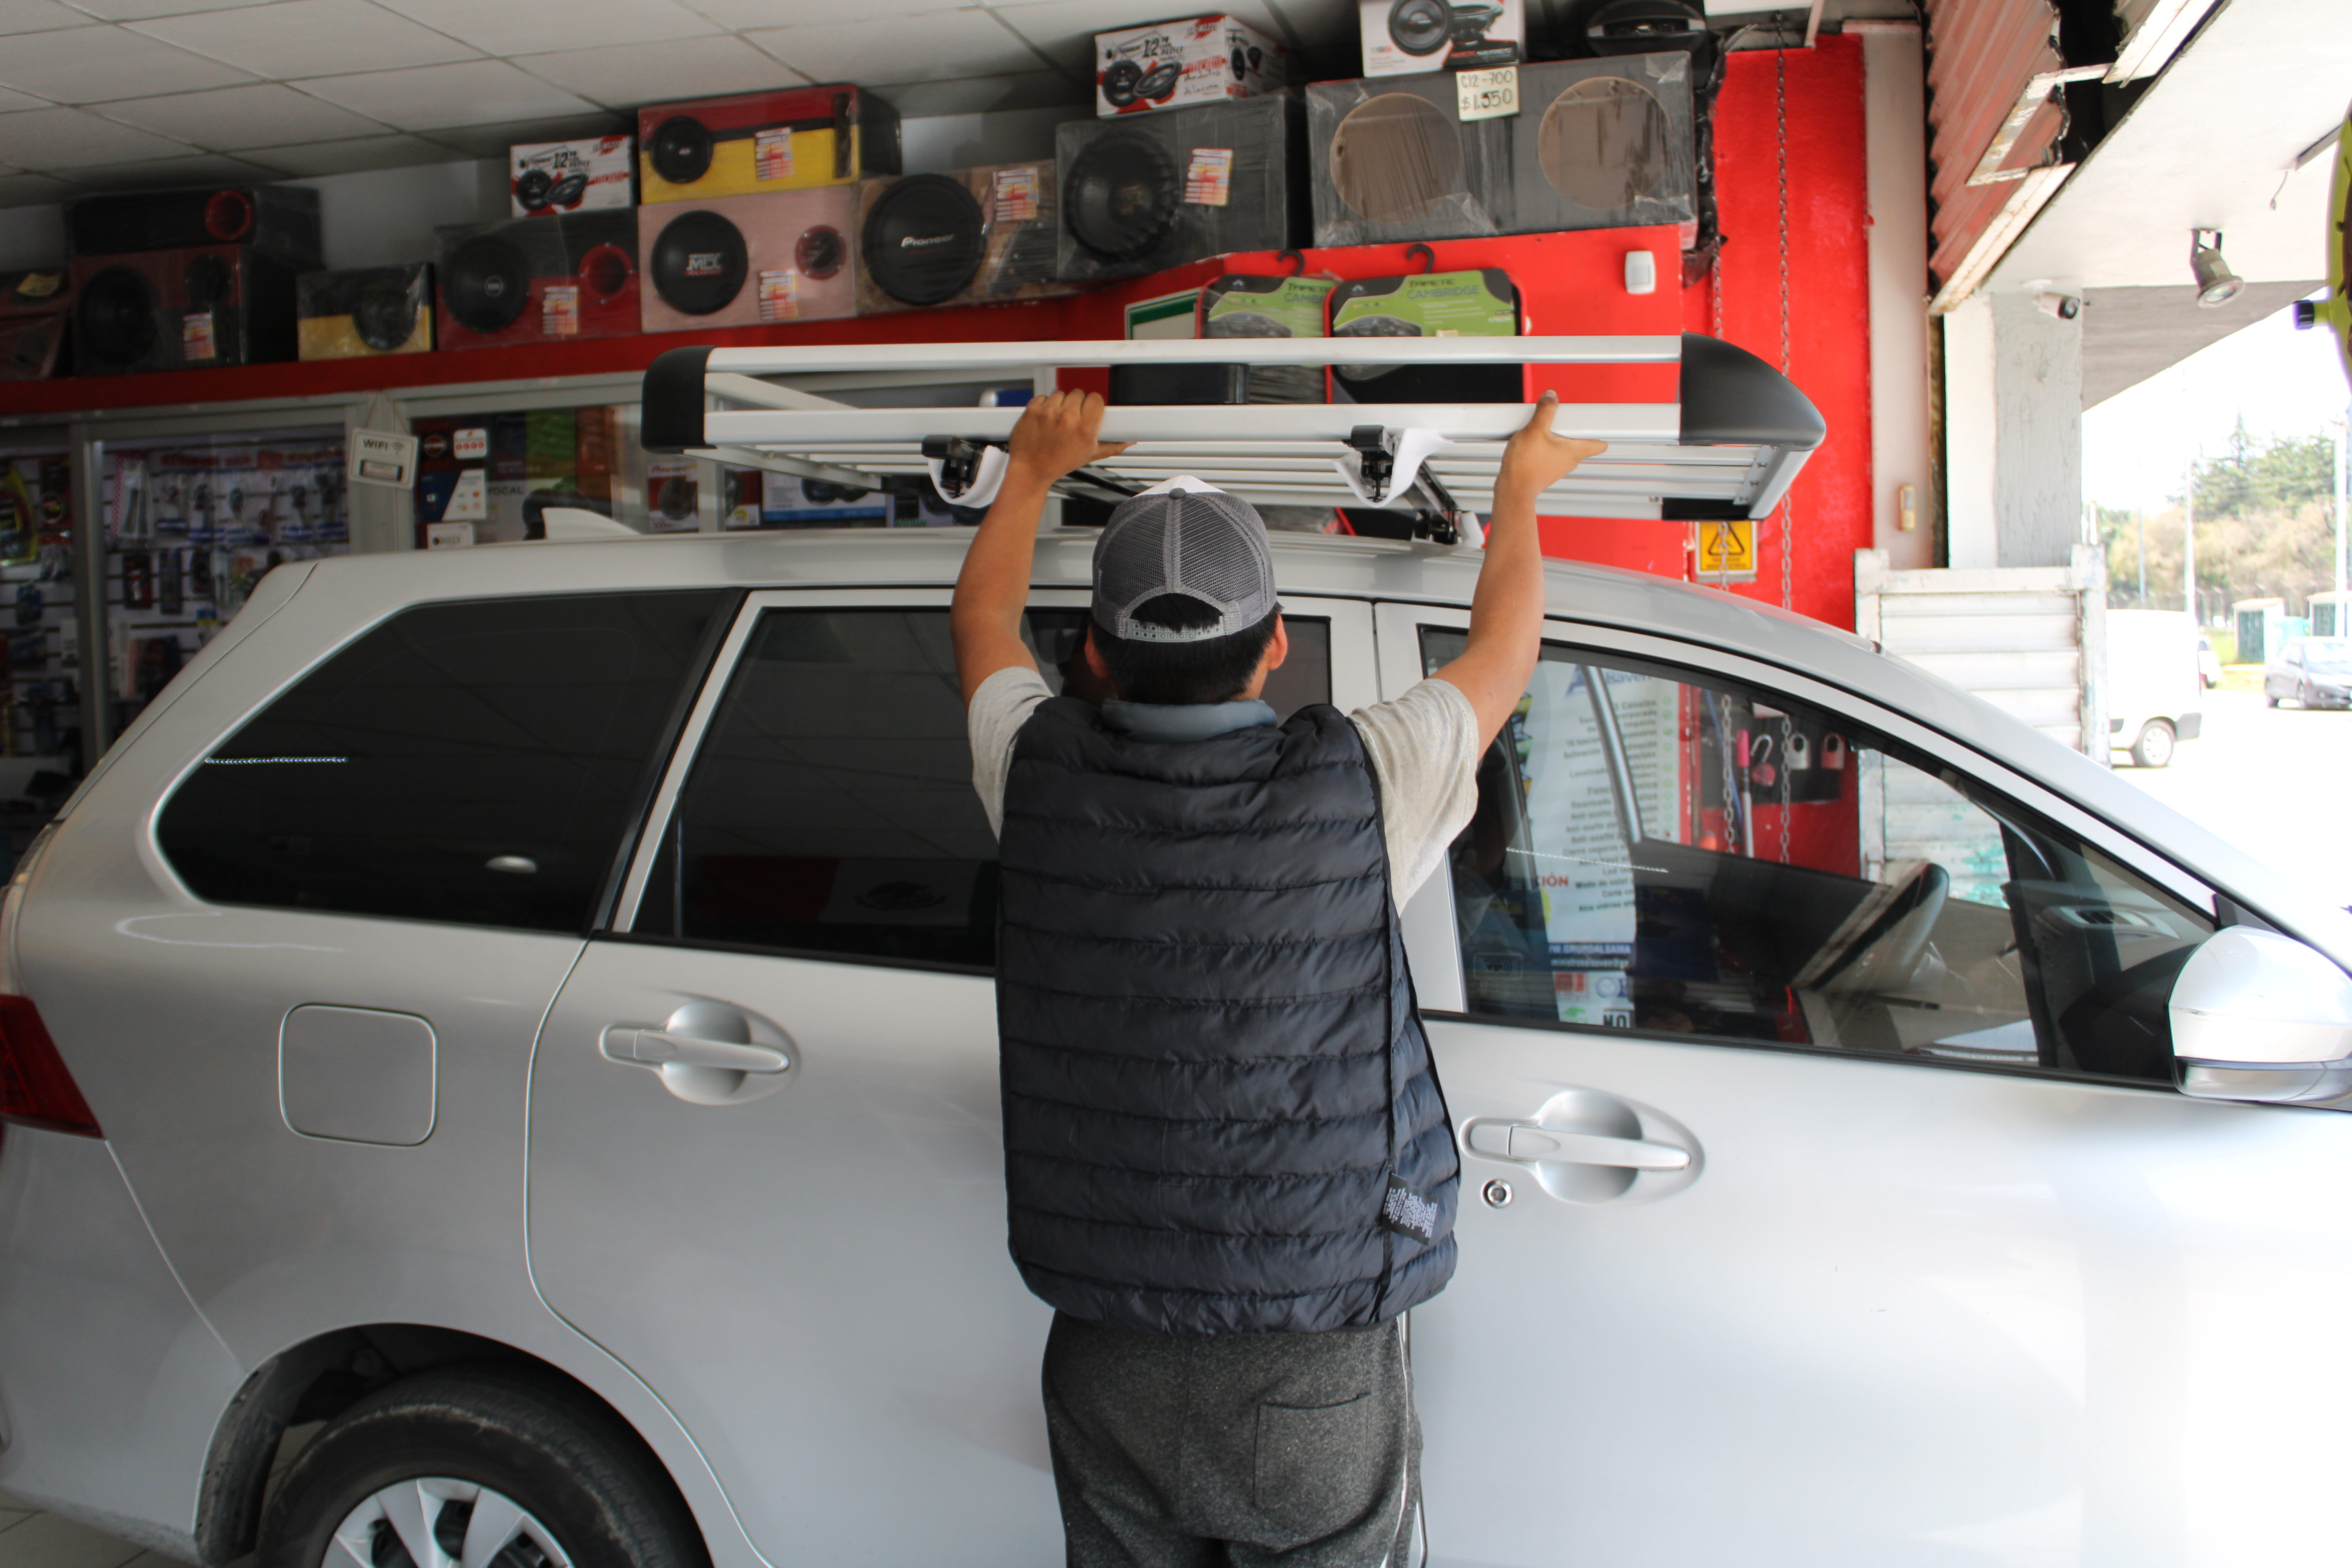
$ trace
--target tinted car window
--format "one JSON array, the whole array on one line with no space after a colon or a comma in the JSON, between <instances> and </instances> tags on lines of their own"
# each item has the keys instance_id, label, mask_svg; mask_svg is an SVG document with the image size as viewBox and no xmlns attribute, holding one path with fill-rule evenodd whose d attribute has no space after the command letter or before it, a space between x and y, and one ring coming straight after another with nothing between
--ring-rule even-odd
<instances>
[{"instance_id":1,"label":"tinted car window","mask_svg":"<svg viewBox=\"0 0 2352 1568\"><path fill-rule=\"evenodd\" d=\"M2001 1065L2170 1083L2168 999L2173 979L2212 922L2073 837L1845 720L1717 679L1547 644L1527 697L1479 767L1479 809L1451 857L1469 1011L1492 1016L1835 1049L1911 1059ZM1460 652L1461 633L1427 629L1423 650L1432 668Z\"/></svg>"},{"instance_id":2,"label":"tinted car window","mask_svg":"<svg viewBox=\"0 0 2352 1568\"><path fill-rule=\"evenodd\" d=\"M981 968L994 963L997 847L972 785L966 723L944 609L771 609L753 630L677 799L631 931L635 936ZM1328 621L1289 620L1292 658L1268 684L1267 699L1281 712L1329 698ZM1054 689L1094 699L1079 654L1083 610L1033 610L1024 631Z\"/></svg>"},{"instance_id":3,"label":"tinted car window","mask_svg":"<svg viewBox=\"0 0 2352 1568\"><path fill-rule=\"evenodd\" d=\"M583 931L621 846L632 808L723 594L691 592L484 600L416 606L395 616L328 659L210 753L167 802L157 829L163 854L194 893L214 901L549 931Z\"/></svg>"}]
</instances>

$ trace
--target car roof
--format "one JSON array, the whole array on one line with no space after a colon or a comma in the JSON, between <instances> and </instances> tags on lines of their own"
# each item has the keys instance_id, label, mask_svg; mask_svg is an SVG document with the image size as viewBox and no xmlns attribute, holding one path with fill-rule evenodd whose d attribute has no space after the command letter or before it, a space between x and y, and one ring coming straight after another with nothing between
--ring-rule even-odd
<instances>
[{"instance_id":1,"label":"car roof","mask_svg":"<svg viewBox=\"0 0 2352 1568\"><path fill-rule=\"evenodd\" d=\"M1547 613L1556 618L1662 637L1695 645L1691 662L1703 668L1711 648L1824 682L1906 715L2065 797L2274 921L2299 931L2352 968L2352 917L2116 775L2110 769L1852 632L1719 589L1607 566L1546 559ZM973 531L970 528L856 528L661 535L610 540L546 542L320 559L298 592L331 591L354 599L354 631L407 604L435 600L633 588L950 587ZM1473 548L1277 531L1269 535L1279 587L1287 594L1468 606L1485 554ZM1032 580L1036 587L1088 587L1095 529L1058 528L1040 532Z\"/></svg>"}]
</instances>

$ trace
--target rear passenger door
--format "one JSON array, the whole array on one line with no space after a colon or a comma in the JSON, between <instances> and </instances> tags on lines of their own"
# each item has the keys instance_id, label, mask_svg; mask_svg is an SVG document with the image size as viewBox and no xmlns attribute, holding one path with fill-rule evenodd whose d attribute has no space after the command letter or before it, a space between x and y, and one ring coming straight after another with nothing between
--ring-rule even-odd
<instances>
[{"instance_id":1,"label":"rear passenger door","mask_svg":"<svg viewBox=\"0 0 2352 1568\"><path fill-rule=\"evenodd\" d=\"M1031 1565L1057 1559L1061 1547L1036 1381L1049 1311L1025 1291L1006 1253L993 990L997 849L975 793L942 591L783 591L753 595L736 624L656 798L612 931L592 942L549 1017L531 1072L530 1230L534 1277L553 1310L633 1369L680 1418L710 1462L751 1540L771 1561ZM1292 658L1267 695L1276 706L1370 700L1373 680L1369 606L1286 599ZM1041 593L1025 628L1051 680L1076 656L1084 593Z\"/></svg>"},{"instance_id":2,"label":"rear passenger door","mask_svg":"<svg viewBox=\"0 0 2352 1568\"><path fill-rule=\"evenodd\" d=\"M2282 1480L2352 1462L2330 1419L2352 1381L2287 1349L2323 1340L2352 1308L2338 1259L2352 1243L2337 1194L2352 1181L2352 1120L2338 1112L2187 1100L2173 1090L2167 1004L2174 977L2215 922L2212 891L2068 803L1898 714L1785 670L1637 633L1553 624L1525 702L1480 765L1480 807L1433 891L1452 918L1414 926L1413 967L1464 1157L1459 1274L1412 1325L1433 1561L1452 1565L2101 1563L2315 1560L2329 1554L2327 1510L2271 1508ZM1391 692L1460 652L1459 613L1383 605L1380 649Z\"/></svg>"}]
</instances>

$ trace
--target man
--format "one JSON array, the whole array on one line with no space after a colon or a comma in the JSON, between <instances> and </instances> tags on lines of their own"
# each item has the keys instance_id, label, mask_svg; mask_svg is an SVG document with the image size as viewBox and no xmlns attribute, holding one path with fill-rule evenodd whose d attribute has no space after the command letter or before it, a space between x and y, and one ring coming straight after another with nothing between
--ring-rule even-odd
<instances>
[{"instance_id":1,"label":"man","mask_svg":"<svg viewBox=\"0 0 2352 1568\"><path fill-rule=\"evenodd\" d=\"M1020 636L1039 517L1055 480L1121 447L1100 444L1101 398L1063 392L1033 402L1013 431L1003 487L972 540L950 616L980 795L1001 840L1002 917L997 984L1012 1252L1027 1285L1056 1310L1043 1371L1049 1437L1072 1568L1367 1567L1411 1562L1419 1464L1402 1314L1440 1291L1453 1270L1457 1155L1409 984L1396 910L1438 866L1475 808L1474 766L1525 690L1538 656L1543 602L1536 498L1602 444L1554 436L1549 394L1505 451L1465 653L1399 698L1348 716L1318 705L1281 724L1259 694L1287 650L1263 524L1245 501L1182 478L1119 504L1096 543L1085 665L1111 700L1053 698Z\"/></svg>"}]
</instances>

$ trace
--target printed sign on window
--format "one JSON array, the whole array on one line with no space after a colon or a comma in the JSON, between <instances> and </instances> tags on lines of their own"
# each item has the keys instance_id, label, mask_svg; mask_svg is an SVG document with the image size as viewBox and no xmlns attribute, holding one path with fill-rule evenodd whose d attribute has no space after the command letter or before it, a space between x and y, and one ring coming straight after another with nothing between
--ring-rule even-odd
<instances>
[{"instance_id":1,"label":"printed sign on window","mask_svg":"<svg viewBox=\"0 0 2352 1568\"><path fill-rule=\"evenodd\" d=\"M1199 148L1194 150L1187 171L1184 199L1188 204L1223 206L1228 205L1234 150L1230 148Z\"/></svg>"},{"instance_id":2,"label":"printed sign on window","mask_svg":"<svg viewBox=\"0 0 2352 1568\"><path fill-rule=\"evenodd\" d=\"M216 358L215 315L209 311L186 313L183 319L183 359L189 362L208 362Z\"/></svg>"},{"instance_id":3,"label":"printed sign on window","mask_svg":"<svg viewBox=\"0 0 2352 1568\"><path fill-rule=\"evenodd\" d=\"M427 550L470 547L476 542L474 523L468 521L444 521L426 524L425 542Z\"/></svg>"},{"instance_id":4,"label":"printed sign on window","mask_svg":"<svg viewBox=\"0 0 2352 1568\"><path fill-rule=\"evenodd\" d=\"M994 178L995 215L998 221L1007 223L1034 221L1039 214L1038 167L1028 166L999 170Z\"/></svg>"},{"instance_id":5,"label":"printed sign on window","mask_svg":"<svg viewBox=\"0 0 2352 1568\"><path fill-rule=\"evenodd\" d=\"M545 337L567 337L578 335L580 331L579 285L548 285L543 293L541 332Z\"/></svg>"},{"instance_id":6,"label":"printed sign on window","mask_svg":"<svg viewBox=\"0 0 2352 1568\"><path fill-rule=\"evenodd\" d=\"M451 456L458 461L486 459L488 451L488 437L487 426L457 429L451 436Z\"/></svg>"},{"instance_id":7,"label":"printed sign on window","mask_svg":"<svg viewBox=\"0 0 2352 1568\"><path fill-rule=\"evenodd\" d=\"M759 275L758 311L760 320L764 322L796 320L800 313L797 300L797 272L791 269L761 271Z\"/></svg>"},{"instance_id":8,"label":"printed sign on window","mask_svg":"<svg viewBox=\"0 0 2352 1568\"><path fill-rule=\"evenodd\" d=\"M755 180L764 182L790 179L794 172L793 132L787 127L758 131L755 134Z\"/></svg>"},{"instance_id":9,"label":"printed sign on window","mask_svg":"<svg viewBox=\"0 0 2352 1568\"><path fill-rule=\"evenodd\" d=\"M488 516L487 479L484 470L469 469L459 474L443 514L444 521L485 520Z\"/></svg>"}]
</instances>

